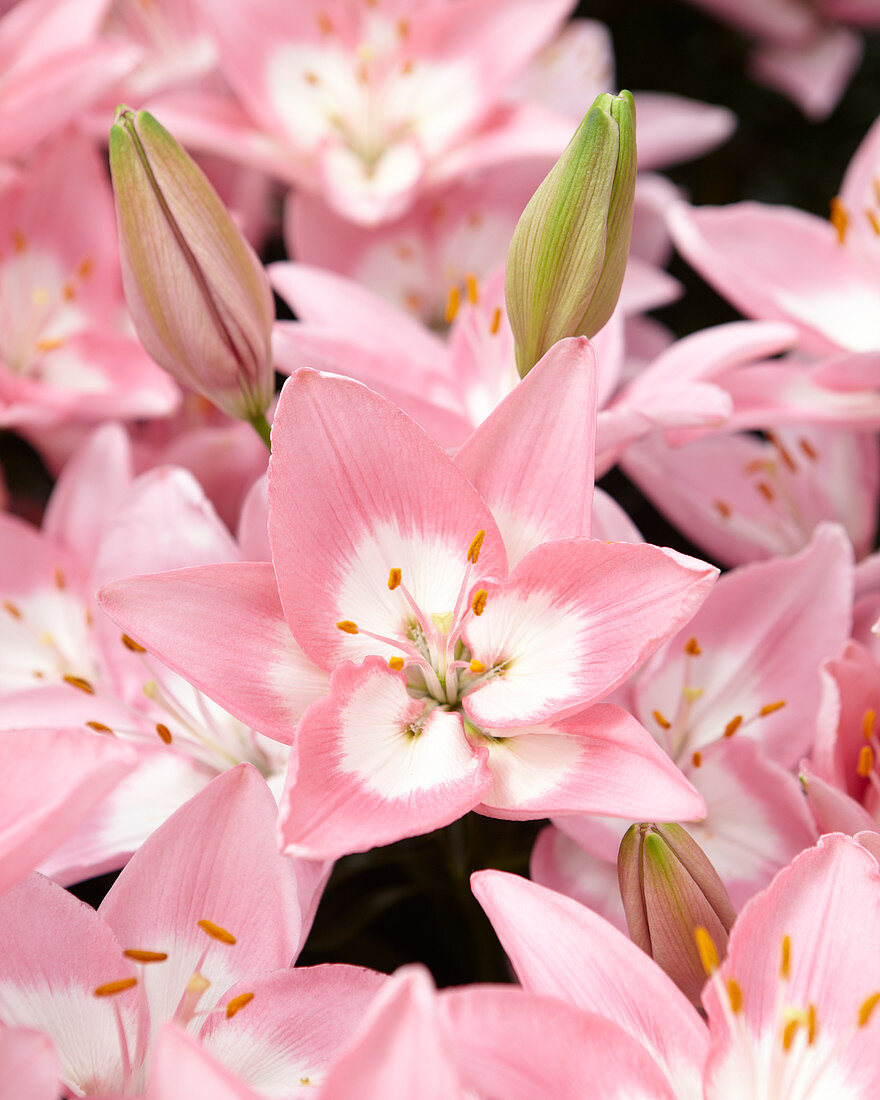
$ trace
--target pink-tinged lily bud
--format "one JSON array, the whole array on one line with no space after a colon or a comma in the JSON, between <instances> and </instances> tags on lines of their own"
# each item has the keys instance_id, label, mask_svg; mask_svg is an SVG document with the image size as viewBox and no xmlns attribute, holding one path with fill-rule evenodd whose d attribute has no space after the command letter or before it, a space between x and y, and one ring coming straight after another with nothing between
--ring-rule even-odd
<instances>
[{"instance_id":1,"label":"pink-tinged lily bud","mask_svg":"<svg viewBox=\"0 0 880 1100\"><path fill-rule=\"evenodd\" d=\"M125 295L139 337L149 354L180 382L201 393L231 417L252 421L262 431L274 388L270 341L274 312L273 297L263 268L204 174L170 134L148 112L119 107L110 134L110 161L116 204Z\"/></svg>"},{"instance_id":2,"label":"pink-tinged lily bud","mask_svg":"<svg viewBox=\"0 0 880 1100\"><path fill-rule=\"evenodd\" d=\"M737 914L716 871L700 847L685 829L676 824L636 824L629 829L621 842L618 858L619 883L631 940L648 953L696 1006L700 1005L700 994L707 977L699 940L710 937L719 961L726 955L728 934Z\"/></svg>"},{"instance_id":3,"label":"pink-tinged lily bud","mask_svg":"<svg viewBox=\"0 0 880 1100\"><path fill-rule=\"evenodd\" d=\"M628 256L632 223L636 165L635 107L632 95L626 90L617 95L599 95L564 152L533 196L517 224L508 253L506 273L506 303L515 342L518 371L523 377L557 340L577 335L594 336L610 318L618 299Z\"/></svg>"}]
</instances>

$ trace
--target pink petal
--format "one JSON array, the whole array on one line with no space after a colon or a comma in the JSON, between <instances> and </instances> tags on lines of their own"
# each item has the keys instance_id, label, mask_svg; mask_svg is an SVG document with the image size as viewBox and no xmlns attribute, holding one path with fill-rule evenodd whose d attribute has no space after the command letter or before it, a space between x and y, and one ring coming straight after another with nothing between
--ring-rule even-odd
<instances>
[{"instance_id":1,"label":"pink petal","mask_svg":"<svg viewBox=\"0 0 880 1100\"><path fill-rule=\"evenodd\" d=\"M518 877L498 871L481 871L471 877L473 891L489 916L523 986L532 993L556 997L583 1010L603 1014L639 1041L654 1057L678 1096L701 1097L700 1084L702 1065L708 1045L708 1035L696 1012L675 985L638 947L610 925L574 901Z\"/></svg>"},{"instance_id":2,"label":"pink petal","mask_svg":"<svg viewBox=\"0 0 880 1100\"><path fill-rule=\"evenodd\" d=\"M450 1046L440 1033L433 984L427 972L421 966L410 966L399 971L380 990L352 1042L330 1071L321 1093L322 1100L382 1100L394 1096L418 1097L422 1100L465 1100L466 1094L460 1085L452 1062Z\"/></svg>"},{"instance_id":3,"label":"pink petal","mask_svg":"<svg viewBox=\"0 0 880 1100\"><path fill-rule=\"evenodd\" d=\"M842 247L832 226L814 216L786 207L767 207L751 202L720 208L690 208L681 203L670 209L668 220L674 240L686 259L718 290L746 314L761 319L790 321L800 329L803 350L818 354L841 349L856 351L875 350L880 343L873 321L880 306L880 292L872 275L851 251Z\"/></svg>"},{"instance_id":4,"label":"pink petal","mask_svg":"<svg viewBox=\"0 0 880 1100\"><path fill-rule=\"evenodd\" d=\"M157 1038L151 1061L151 1071L145 1100L191 1100L195 1097L209 1097L213 1100L260 1100L261 1095L248 1087L211 1056L197 1041L170 1023L164 1025Z\"/></svg>"},{"instance_id":5,"label":"pink petal","mask_svg":"<svg viewBox=\"0 0 880 1100\"><path fill-rule=\"evenodd\" d=\"M491 784L484 749L474 748L466 738L461 716L437 707L423 719L423 705L406 692L404 674L393 672L383 660L369 657L360 668L346 662L333 671L329 696L310 707L298 728L287 784L281 804L280 828L284 851L311 858L330 858L429 831L457 819L480 802ZM412 734L414 722L421 732Z\"/></svg>"},{"instance_id":6,"label":"pink petal","mask_svg":"<svg viewBox=\"0 0 880 1100\"><path fill-rule=\"evenodd\" d=\"M30 1100L56 1100L59 1092L60 1065L52 1040L37 1031L14 1028L0 1029L0 1100L22 1100L23 1096Z\"/></svg>"},{"instance_id":7,"label":"pink petal","mask_svg":"<svg viewBox=\"0 0 880 1100\"><path fill-rule=\"evenodd\" d=\"M289 744L295 725L311 702L326 692L327 677L305 658L290 633L281 610L272 566L262 563L229 563L126 579L107 586L100 592L100 604L127 632L171 668L247 724L276 739ZM217 647L205 643L210 639L224 638L224 645Z\"/></svg>"},{"instance_id":8,"label":"pink petal","mask_svg":"<svg viewBox=\"0 0 880 1100\"><path fill-rule=\"evenodd\" d=\"M372 1000L387 981L386 976L364 968L344 965L327 965L287 969L240 983L223 996L225 1003L249 991L254 999L228 1019L224 1013L210 1017L200 1037L204 1048L261 1095L285 1095L306 1078L311 1085L318 1085L353 1036Z\"/></svg>"},{"instance_id":9,"label":"pink petal","mask_svg":"<svg viewBox=\"0 0 880 1100\"><path fill-rule=\"evenodd\" d=\"M609 814L632 820L690 820L704 816L706 804L644 728L622 708L598 704L574 718L531 728L497 730L505 735L488 742L488 765L493 774L493 786L479 810L492 816L517 819L568 814Z\"/></svg>"},{"instance_id":10,"label":"pink petal","mask_svg":"<svg viewBox=\"0 0 880 1100\"><path fill-rule=\"evenodd\" d=\"M65 840L98 804L137 764L137 755L128 747L111 737L84 731L63 730L7 730L0 732L0 767L4 776L4 796L0 812L0 893L21 879Z\"/></svg>"},{"instance_id":11,"label":"pink petal","mask_svg":"<svg viewBox=\"0 0 880 1100\"><path fill-rule=\"evenodd\" d=\"M463 445L456 455L456 465L478 490L500 527L511 567L530 550L544 541L589 534L593 475L597 367L594 353L586 338L564 340L555 345Z\"/></svg>"},{"instance_id":12,"label":"pink petal","mask_svg":"<svg viewBox=\"0 0 880 1100\"><path fill-rule=\"evenodd\" d=\"M633 1100L674 1100L675 1095L663 1071L649 1053L620 1027L598 1015L584 1013L561 1001L536 996L511 987L473 986L440 994L440 1013L455 1053L455 1061L464 1082L479 1096L503 1097L507 1100L538 1100L552 1096L556 1100L582 1100L587 1081L591 1100L612 1100L624 1096Z\"/></svg>"}]
</instances>

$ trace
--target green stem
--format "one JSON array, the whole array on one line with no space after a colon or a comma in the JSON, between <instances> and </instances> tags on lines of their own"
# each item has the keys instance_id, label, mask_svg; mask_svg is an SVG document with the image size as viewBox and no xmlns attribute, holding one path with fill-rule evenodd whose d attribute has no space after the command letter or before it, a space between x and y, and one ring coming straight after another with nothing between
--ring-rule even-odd
<instances>
[{"instance_id":1,"label":"green stem","mask_svg":"<svg viewBox=\"0 0 880 1100\"><path fill-rule=\"evenodd\" d=\"M250 418L250 422L253 427L271 453L270 426L264 414L260 413L255 415Z\"/></svg>"}]
</instances>

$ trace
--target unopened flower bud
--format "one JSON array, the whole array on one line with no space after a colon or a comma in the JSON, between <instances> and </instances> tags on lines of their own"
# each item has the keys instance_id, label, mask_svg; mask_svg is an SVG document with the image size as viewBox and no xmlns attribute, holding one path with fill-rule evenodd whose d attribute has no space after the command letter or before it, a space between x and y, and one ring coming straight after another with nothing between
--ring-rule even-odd
<instances>
[{"instance_id":1,"label":"unopened flower bud","mask_svg":"<svg viewBox=\"0 0 880 1100\"><path fill-rule=\"evenodd\" d=\"M719 959L726 954L728 934L736 915L728 894L717 873L701 848L685 829L676 824L639 824L631 827L624 836L618 855L619 883L631 939L649 954L695 1005L699 1006L701 992L707 976L698 945L696 928L704 929L713 943Z\"/></svg>"},{"instance_id":2,"label":"unopened flower bud","mask_svg":"<svg viewBox=\"0 0 880 1100\"><path fill-rule=\"evenodd\" d=\"M632 95L624 90L619 96L599 95L562 155L530 200L515 229L508 255L506 274L507 309L515 339L517 367L523 377L551 346L562 338L579 335L594 336L610 318L618 299L626 265L631 234L636 166L635 109Z\"/></svg>"},{"instance_id":3,"label":"unopened flower bud","mask_svg":"<svg viewBox=\"0 0 880 1100\"><path fill-rule=\"evenodd\" d=\"M176 141L149 113L120 107L110 133L110 159L119 228L123 279L126 298L139 338L150 355L181 383L200 392L231 417L263 423L274 389L270 342L274 311L273 299L265 271L206 177Z\"/></svg>"}]
</instances>

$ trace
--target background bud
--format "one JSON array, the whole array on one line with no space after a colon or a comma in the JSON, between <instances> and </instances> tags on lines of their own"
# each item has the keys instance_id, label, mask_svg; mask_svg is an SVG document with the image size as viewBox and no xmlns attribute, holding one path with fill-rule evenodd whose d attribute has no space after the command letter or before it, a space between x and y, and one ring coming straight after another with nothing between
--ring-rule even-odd
<instances>
[{"instance_id":1,"label":"background bud","mask_svg":"<svg viewBox=\"0 0 880 1100\"><path fill-rule=\"evenodd\" d=\"M271 291L263 268L204 174L174 139L149 113L120 107L110 133L110 160L116 204L125 295L139 338L150 355L179 381L203 394L231 417L265 423L264 415L275 391L270 346L274 309Z\"/></svg>"},{"instance_id":2,"label":"background bud","mask_svg":"<svg viewBox=\"0 0 880 1100\"><path fill-rule=\"evenodd\" d=\"M518 371L523 377L554 343L568 336L594 336L610 318L618 299L627 260L631 232L636 169L635 108L632 95L625 90L618 96L601 94L582 121L566 150L530 200L515 229L508 255L506 275L507 309L515 339Z\"/></svg>"},{"instance_id":3,"label":"background bud","mask_svg":"<svg viewBox=\"0 0 880 1100\"><path fill-rule=\"evenodd\" d=\"M621 894L631 939L653 958L697 1007L706 977L694 931L699 927L706 929L721 960L725 956L729 932L736 914L723 883L703 851L686 830L677 824L632 825L624 836L618 854L618 872Z\"/></svg>"}]
</instances>

